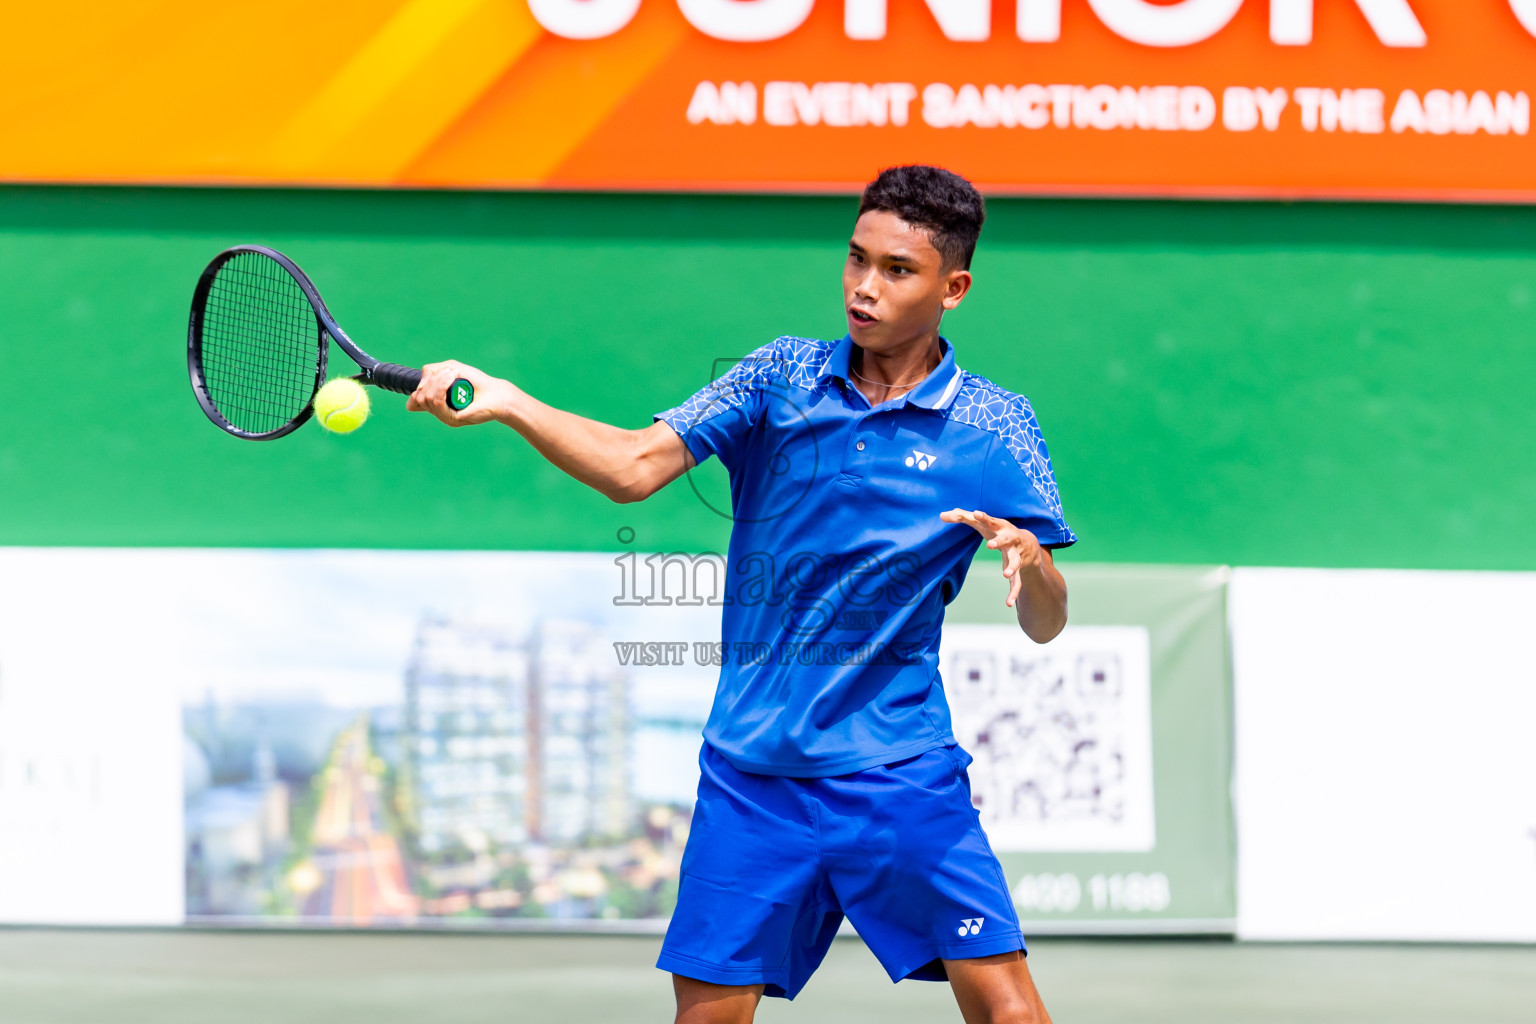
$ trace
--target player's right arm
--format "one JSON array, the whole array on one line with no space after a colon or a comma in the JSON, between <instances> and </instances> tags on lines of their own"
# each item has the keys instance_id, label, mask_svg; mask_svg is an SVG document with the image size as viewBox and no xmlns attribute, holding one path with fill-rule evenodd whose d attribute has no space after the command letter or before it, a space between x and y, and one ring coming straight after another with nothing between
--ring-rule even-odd
<instances>
[{"instance_id":1,"label":"player's right arm","mask_svg":"<svg viewBox=\"0 0 1536 1024\"><path fill-rule=\"evenodd\" d=\"M514 429L555 466L614 501L624 503L643 500L694 466L694 458L676 430L661 420L639 430L625 429L558 409L537 400L512 383L455 361L425 365L421 384L406 405L412 411L428 411L450 427L498 421ZM458 376L469 380L475 388L475 400L466 410L456 411L446 402L448 388Z\"/></svg>"}]
</instances>

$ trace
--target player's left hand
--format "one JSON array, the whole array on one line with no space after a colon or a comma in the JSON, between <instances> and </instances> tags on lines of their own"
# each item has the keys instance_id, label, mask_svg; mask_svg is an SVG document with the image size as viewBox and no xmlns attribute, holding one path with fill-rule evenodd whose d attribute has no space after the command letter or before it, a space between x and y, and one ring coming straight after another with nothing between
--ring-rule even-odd
<instances>
[{"instance_id":1,"label":"player's left hand","mask_svg":"<svg viewBox=\"0 0 1536 1024\"><path fill-rule=\"evenodd\" d=\"M988 515L978 510L967 511L957 508L939 514L942 520L949 523L968 523L986 539L986 547L1001 551L1003 558L1003 576L1011 581L1010 590L1005 602L1006 607L1014 607L1022 586L1022 572L1038 569L1047 556L1034 534L1002 519Z\"/></svg>"}]
</instances>

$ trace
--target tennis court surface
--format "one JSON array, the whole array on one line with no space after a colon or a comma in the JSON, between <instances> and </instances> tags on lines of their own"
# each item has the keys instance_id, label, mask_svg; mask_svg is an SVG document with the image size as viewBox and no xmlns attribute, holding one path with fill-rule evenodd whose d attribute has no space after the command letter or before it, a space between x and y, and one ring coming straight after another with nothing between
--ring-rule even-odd
<instances>
[{"instance_id":1,"label":"tennis court surface","mask_svg":"<svg viewBox=\"0 0 1536 1024\"><path fill-rule=\"evenodd\" d=\"M332 1024L336 1022L474 1024L505 1021L526 1024L671 1020L668 978L652 967L660 938L463 935L0 930L0 1018L7 1024L79 1024L99 1022ZM1234 944L1221 941L1099 941L1042 939L1032 943L1032 966L1057 1024L1229 1022L1335 1024L1445 1022L1530 1024L1536 1004L1536 953L1520 947L1293 945ZM959 1021L946 985L910 982L893 987L858 940L841 940L797 1001L765 1000L758 1020L821 1024Z\"/></svg>"}]
</instances>

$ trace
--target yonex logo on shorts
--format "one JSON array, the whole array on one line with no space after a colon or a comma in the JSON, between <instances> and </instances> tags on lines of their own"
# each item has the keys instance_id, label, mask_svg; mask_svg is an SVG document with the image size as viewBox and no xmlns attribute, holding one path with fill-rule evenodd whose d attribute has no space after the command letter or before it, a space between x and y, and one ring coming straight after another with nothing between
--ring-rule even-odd
<instances>
[{"instance_id":1,"label":"yonex logo on shorts","mask_svg":"<svg viewBox=\"0 0 1536 1024\"><path fill-rule=\"evenodd\" d=\"M976 918L972 919L963 919L961 924L956 933L961 937L978 934L981 929L984 922L984 918Z\"/></svg>"}]
</instances>

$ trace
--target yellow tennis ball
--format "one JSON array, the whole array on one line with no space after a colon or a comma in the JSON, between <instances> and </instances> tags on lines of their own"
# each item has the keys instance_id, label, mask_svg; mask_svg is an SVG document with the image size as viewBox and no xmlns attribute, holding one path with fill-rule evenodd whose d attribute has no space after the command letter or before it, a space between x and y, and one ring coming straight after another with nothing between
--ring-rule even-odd
<instances>
[{"instance_id":1,"label":"yellow tennis ball","mask_svg":"<svg viewBox=\"0 0 1536 1024\"><path fill-rule=\"evenodd\" d=\"M370 413L370 403L366 389L356 381L346 376L329 380L316 394L313 403L315 417L324 428L332 432L345 434L354 431L364 423Z\"/></svg>"}]
</instances>

